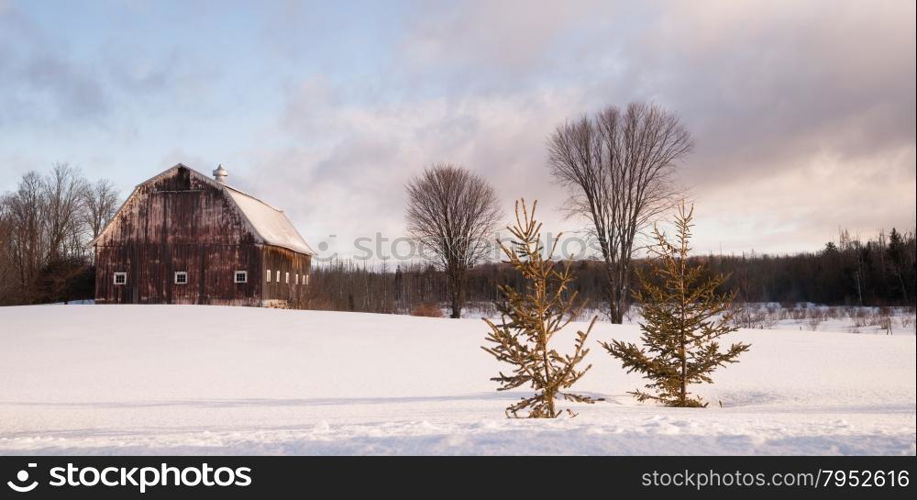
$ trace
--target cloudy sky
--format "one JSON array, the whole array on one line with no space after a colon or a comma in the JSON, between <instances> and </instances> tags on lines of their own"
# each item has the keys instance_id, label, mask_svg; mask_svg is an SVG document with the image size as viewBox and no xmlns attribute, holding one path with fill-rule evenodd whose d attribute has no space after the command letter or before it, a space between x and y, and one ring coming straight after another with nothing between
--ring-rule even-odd
<instances>
[{"instance_id":1,"label":"cloudy sky","mask_svg":"<svg viewBox=\"0 0 917 500\"><path fill-rule=\"evenodd\" d=\"M349 254L356 236L403 235L404 182L434 161L460 162L495 184L509 211L514 197L539 198L548 229L577 231L583 222L561 216L564 192L552 182L546 163L546 138L558 124L613 104L650 100L677 112L696 140L695 150L679 168L679 180L697 206L696 250L703 252L788 252L819 249L843 226L864 236L892 226L915 228L915 5L911 0L850 1L665 1L661 2L567 1L169 2L136 0L71 2L0 0L0 192L13 189L20 174L64 161L79 166L89 178L109 177L126 195L135 184L180 161L207 174L222 161L232 183L284 208L313 247L327 241L329 251Z\"/></svg>"}]
</instances>

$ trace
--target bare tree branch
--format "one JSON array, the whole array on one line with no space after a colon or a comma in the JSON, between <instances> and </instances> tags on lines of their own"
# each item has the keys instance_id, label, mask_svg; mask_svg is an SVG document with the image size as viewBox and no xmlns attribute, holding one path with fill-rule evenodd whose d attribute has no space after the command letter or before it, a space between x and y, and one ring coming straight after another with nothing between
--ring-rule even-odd
<instances>
[{"instance_id":1,"label":"bare tree branch","mask_svg":"<svg viewBox=\"0 0 917 500\"><path fill-rule=\"evenodd\" d=\"M90 232L91 239L95 239L99 235L114 215L118 207L118 193L113 184L106 179L102 179L91 185L87 185L82 195L83 203L85 209L83 213L83 222Z\"/></svg>"}]
</instances>

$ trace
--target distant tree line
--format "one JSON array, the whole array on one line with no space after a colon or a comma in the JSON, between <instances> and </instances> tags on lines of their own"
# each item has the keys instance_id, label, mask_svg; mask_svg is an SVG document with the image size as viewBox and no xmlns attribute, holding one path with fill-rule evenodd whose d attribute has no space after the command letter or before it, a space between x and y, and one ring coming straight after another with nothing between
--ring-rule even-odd
<instances>
[{"instance_id":1,"label":"distant tree line","mask_svg":"<svg viewBox=\"0 0 917 500\"><path fill-rule=\"evenodd\" d=\"M917 242L913 233L893 230L864 241L842 230L837 241L829 242L821 251L786 255L753 254L737 256L713 255L691 257L690 260L705 264L711 272L728 276L720 291L735 294L738 302L814 303L827 305L912 306L917 302ZM370 265L350 259L315 265L312 272L310 294L303 306L312 309L426 315L430 305L445 306L451 302L447 274L430 264ZM498 284L521 288L525 280L512 266L504 263L483 263L467 270L465 299L472 310L487 312L500 298ZM607 305L607 277L604 260L577 260L571 264L575 276L569 287L593 308L604 311ZM649 264L644 258L633 261L631 282L637 282L636 273Z\"/></svg>"},{"instance_id":2,"label":"distant tree line","mask_svg":"<svg viewBox=\"0 0 917 500\"><path fill-rule=\"evenodd\" d=\"M78 169L66 164L57 164L46 174L30 171L21 177L15 190L0 196L0 305L54 302L93 298L94 276L91 242L101 231L115 213L118 205L118 193L109 181L101 180L94 183L86 179Z\"/></svg>"},{"instance_id":3,"label":"distant tree line","mask_svg":"<svg viewBox=\"0 0 917 500\"><path fill-rule=\"evenodd\" d=\"M876 237L863 241L842 230L837 242L828 242L820 252L783 256L709 256L711 269L732 274L728 285L736 290L738 299L747 302L810 302L829 305L847 305L878 306L915 305L915 285L917 279L915 235L911 232L903 233L894 228L888 234L881 230Z\"/></svg>"}]
</instances>

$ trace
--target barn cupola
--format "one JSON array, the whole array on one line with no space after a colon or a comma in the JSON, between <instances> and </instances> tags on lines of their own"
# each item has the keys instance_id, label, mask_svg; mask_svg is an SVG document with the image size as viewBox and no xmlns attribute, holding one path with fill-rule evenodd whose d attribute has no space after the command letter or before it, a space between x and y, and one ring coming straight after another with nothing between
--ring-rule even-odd
<instances>
[{"instance_id":1,"label":"barn cupola","mask_svg":"<svg viewBox=\"0 0 917 500\"><path fill-rule=\"evenodd\" d=\"M228 175L228 171L220 163L217 168L213 170L212 174L215 180L223 185L225 183L225 179Z\"/></svg>"}]
</instances>

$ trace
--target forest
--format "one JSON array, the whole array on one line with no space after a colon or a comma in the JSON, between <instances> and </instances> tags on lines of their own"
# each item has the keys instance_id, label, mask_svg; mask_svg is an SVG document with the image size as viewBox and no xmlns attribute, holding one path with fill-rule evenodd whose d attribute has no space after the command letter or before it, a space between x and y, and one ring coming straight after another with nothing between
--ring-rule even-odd
<instances>
[{"instance_id":1,"label":"forest","mask_svg":"<svg viewBox=\"0 0 917 500\"><path fill-rule=\"evenodd\" d=\"M58 163L47 174L31 171L21 177L15 190L0 196L0 305L49 303L93 299L94 279L92 239L96 237L115 213L119 202L119 195L109 180L89 181L79 169L64 163Z\"/></svg>"},{"instance_id":2,"label":"forest","mask_svg":"<svg viewBox=\"0 0 917 500\"><path fill-rule=\"evenodd\" d=\"M917 245L913 232L901 232L894 228L864 241L841 230L837 241L828 242L821 251L783 255L751 254L743 255L706 255L691 258L705 263L710 271L727 275L723 292L735 292L738 302L769 302L785 304L804 302L827 305L864 306L915 306L917 271L915 264ZM313 268L311 295L304 308L403 314L436 314L438 305L448 302L448 287L445 275L430 264L372 265L353 260L336 260ZM491 262L477 265L469 271L467 282L467 300L473 308L486 311L498 298L497 284L519 285L521 278L508 264ZM592 308L602 311L605 298L603 267L597 259L570 261L575 277L571 287ZM648 264L645 259L635 259L631 273L637 273Z\"/></svg>"}]
</instances>

